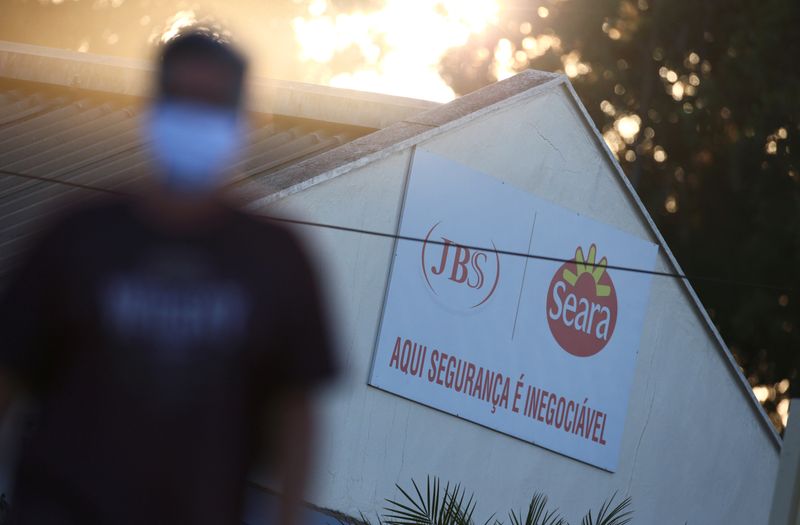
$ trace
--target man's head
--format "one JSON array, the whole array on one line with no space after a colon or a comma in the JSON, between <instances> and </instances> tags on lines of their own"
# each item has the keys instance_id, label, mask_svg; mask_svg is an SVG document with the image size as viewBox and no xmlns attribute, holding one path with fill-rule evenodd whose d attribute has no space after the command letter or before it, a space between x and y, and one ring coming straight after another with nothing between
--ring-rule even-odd
<instances>
[{"instance_id":1,"label":"man's head","mask_svg":"<svg viewBox=\"0 0 800 525\"><path fill-rule=\"evenodd\" d=\"M158 99L187 100L216 106L238 109L241 103L243 84L246 67L245 60L230 46L207 32L199 30L192 30L181 34L168 42L162 48L159 58Z\"/></svg>"},{"instance_id":2,"label":"man's head","mask_svg":"<svg viewBox=\"0 0 800 525\"><path fill-rule=\"evenodd\" d=\"M205 31L193 30L183 33L164 45L159 56L159 65L155 103L146 120L146 133L149 139L150 149L157 164L159 179L165 189L178 196L201 197L212 193L223 185L226 173L237 159L243 139L244 127L241 116L242 96L246 65L244 59L230 46Z\"/></svg>"}]
</instances>

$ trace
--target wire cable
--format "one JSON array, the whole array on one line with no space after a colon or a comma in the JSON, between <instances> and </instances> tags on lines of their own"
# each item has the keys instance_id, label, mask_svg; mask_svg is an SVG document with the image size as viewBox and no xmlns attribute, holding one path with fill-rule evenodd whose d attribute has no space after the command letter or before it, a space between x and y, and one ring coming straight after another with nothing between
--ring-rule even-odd
<instances>
[{"instance_id":1,"label":"wire cable","mask_svg":"<svg viewBox=\"0 0 800 525\"><path fill-rule=\"evenodd\" d=\"M719 284L736 285L769 289L780 291L794 291L793 289L782 286L769 284L735 280L706 276L692 275L638 268L626 266L584 262L583 265L589 267L602 267L606 269L688 280L701 280ZM442 241L428 240L416 237L338 225L303 220L283 218L259 214L259 216L269 220L297 225L321 228L399 240L433 244L443 246L448 244ZM472 250L495 253L502 255L563 263L575 262L574 259L535 254L469 245L459 244L459 246Z\"/></svg>"},{"instance_id":2,"label":"wire cable","mask_svg":"<svg viewBox=\"0 0 800 525\"><path fill-rule=\"evenodd\" d=\"M716 284L760 288L784 292L794 292L793 288L769 284L699 275L693 275L671 272L645 269L619 265L602 264L583 262L585 266L594 267L602 267L607 269L663 277L667 277L691 281L704 281ZM256 213L259 217L271 221L300 226L312 227L402 241L425 243L444 246L445 242L398 234L312 221L279 217ZM70 187L120 196L133 196L129 193L78 183L0 169L1 174L50 183L65 185ZM561 263L572 263L574 259L565 258L469 245L458 245L471 250L496 253L500 255L540 260Z\"/></svg>"}]
</instances>

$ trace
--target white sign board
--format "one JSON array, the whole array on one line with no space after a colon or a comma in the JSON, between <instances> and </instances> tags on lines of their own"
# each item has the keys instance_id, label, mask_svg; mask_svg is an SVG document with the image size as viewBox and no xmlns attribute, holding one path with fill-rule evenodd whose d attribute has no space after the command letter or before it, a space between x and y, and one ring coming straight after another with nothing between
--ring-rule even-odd
<instances>
[{"instance_id":1,"label":"white sign board","mask_svg":"<svg viewBox=\"0 0 800 525\"><path fill-rule=\"evenodd\" d=\"M399 228L399 236L424 240L398 239L370 379L371 385L613 472L617 465L633 372L649 295L650 275L610 268L605 265L650 270L654 269L657 246L535 197L467 167L420 149L416 150ZM555 261L507 253L542 255L572 262Z\"/></svg>"}]
</instances>

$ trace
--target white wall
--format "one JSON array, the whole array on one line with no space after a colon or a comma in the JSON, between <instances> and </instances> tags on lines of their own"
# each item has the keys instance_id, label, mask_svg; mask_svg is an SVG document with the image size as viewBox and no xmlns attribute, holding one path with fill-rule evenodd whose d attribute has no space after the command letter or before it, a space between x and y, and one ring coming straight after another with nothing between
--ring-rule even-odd
<instances>
[{"instance_id":1,"label":"white wall","mask_svg":"<svg viewBox=\"0 0 800 525\"><path fill-rule=\"evenodd\" d=\"M389 239L315 229L307 232L322 255L338 324L345 378L325 394L323 409L325 424L312 502L356 516L361 512L369 515L382 508L383 498L396 496L395 482L407 486L411 477L422 482L429 473L462 484L476 493L481 515L524 507L535 490L543 490L574 524L588 507L596 507L615 491L633 497L636 524L754 524L766 521L778 460L778 449L714 337L679 280L654 277L633 384L619 467L613 474L367 386L367 382L393 247ZM653 242L657 242L562 85L490 113L426 141L421 147L486 173L536 195ZM271 206L270 213L293 212L312 220L395 233L411 150L406 150L286 198ZM662 250L657 269L671 270Z\"/></svg>"}]
</instances>

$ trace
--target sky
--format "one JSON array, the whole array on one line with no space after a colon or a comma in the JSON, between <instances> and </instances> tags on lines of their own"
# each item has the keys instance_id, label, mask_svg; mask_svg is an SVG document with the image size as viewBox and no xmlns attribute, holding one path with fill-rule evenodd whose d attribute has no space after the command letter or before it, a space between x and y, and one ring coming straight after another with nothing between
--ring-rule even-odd
<instances>
[{"instance_id":1,"label":"sky","mask_svg":"<svg viewBox=\"0 0 800 525\"><path fill-rule=\"evenodd\" d=\"M0 17L0 38L93 53L148 58L155 43L175 34L181 27L198 23L214 25L238 42L252 58L255 71L264 76L440 101L452 100L456 95L439 74L439 63L448 50L465 45L469 39L500 23L500 0L287 0L276 2L206 0L195 2L168 0L0 0L0 5L6 16ZM496 48L484 50L496 58L498 79L513 75L509 44L505 41Z\"/></svg>"}]
</instances>

